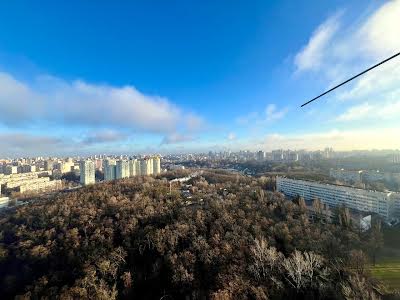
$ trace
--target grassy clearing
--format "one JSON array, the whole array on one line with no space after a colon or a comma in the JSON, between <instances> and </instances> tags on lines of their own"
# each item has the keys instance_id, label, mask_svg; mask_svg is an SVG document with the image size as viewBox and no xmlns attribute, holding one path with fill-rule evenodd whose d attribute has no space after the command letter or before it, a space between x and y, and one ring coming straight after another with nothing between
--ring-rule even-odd
<instances>
[{"instance_id":1,"label":"grassy clearing","mask_svg":"<svg viewBox=\"0 0 400 300\"><path fill-rule=\"evenodd\" d=\"M396 290L400 291L400 229L389 228L384 230L384 247L377 256L377 262L375 266L371 266L371 272L372 276L382 281L391 291Z\"/></svg>"},{"instance_id":2,"label":"grassy clearing","mask_svg":"<svg viewBox=\"0 0 400 300\"><path fill-rule=\"evenodd\" d=\"M400 290L400 261L386 261L388 262L380 263L376 264L375 266L371 267L371 272L372 276L378 279L384 283L388 288L388 289L392 291L395 290Z\"/></svg>"}]
</instances>

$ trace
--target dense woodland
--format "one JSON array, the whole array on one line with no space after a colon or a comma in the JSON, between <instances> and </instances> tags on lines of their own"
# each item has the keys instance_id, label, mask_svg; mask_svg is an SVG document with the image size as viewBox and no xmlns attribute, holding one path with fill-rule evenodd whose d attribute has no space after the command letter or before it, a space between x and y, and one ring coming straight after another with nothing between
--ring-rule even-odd
<instances>
[{"instance_id":1,"label":"dense woodland","mask_svg":"<svg viewBox=\"0 0 400 300\"><path fill-rule=\"evenodd\" d=\"M185 199L178 184L171 187L166 178L141 177L97 184L73 191L58 194L3 213L0 219L0 287L2 298L33 299L244 299L376 299L383 296L381 285L369 276L366 266L374 236L368 233L363 236L346 221L346 216L341 216L339 211L335 225L316 221L310 222L304 205L286 200L282 194L267 191L269 181L265 178L253 178L221 173L207 172L189 181L192 199Z\"/></svg>"}]
</instances>

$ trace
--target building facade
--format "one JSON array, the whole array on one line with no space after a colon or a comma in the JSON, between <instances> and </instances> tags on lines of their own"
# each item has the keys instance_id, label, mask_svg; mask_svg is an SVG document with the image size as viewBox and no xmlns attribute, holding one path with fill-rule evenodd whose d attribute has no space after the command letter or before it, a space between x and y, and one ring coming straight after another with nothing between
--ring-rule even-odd
<instances>
[{"instance_id":1,"label":"building facade","mask_svg":"<svg viewBox=\"0 0 400 300\"><path fill-rule=\"evenodd\" d=\"M128 178L130 176L129 161L123 160L119 160L116 164L116 179Z\"/></svg>"},{"instance_id":2,"label":"building facade","mask_svg":"<svg viewBox=\"0 0 400 300\"><path fill-rule=\"evenodd\" d=\"M161 172L161 161L159 156L155 156L154 158L153 156L153 174L156 175L160 174Z\"/></svg>"},{"instance_id":3,"label":"building facade","mask_svg":"<svg viewBox=\"0 0 400 300\"><path fill-rule=\"evenodd\" d=\"M79 166L80 172L80 183L83 185L94 184L95 182L95 166L94 162L89 160L85 160L80 162L80 168Z\"/></svg>"},{"instance_id":4,"label":"building facade","mask_svg":"<svg viewBox=\"0 0 400 300\"><path fill-rule=\"evenodd\" d=\"M148 158L146 158L141 160L140 161L140 175L152 175L153 173L153 160Z\"/></svg>"},{"instance_id":5,"label":"building facade","mask_svg":"<svg viewBox=\"0 0 400 300\"><path fill-rule=\"evenodd\" d=\"M378 214L387 220L396 219L400 218L400 193L392 192L381 192L356 188L351 187L334 185L308 181L291 179L277 176L276 181L277 191L281 192L287 196L292 197L301 196L307 201L311 201L317 198L332 207L343 205L349 208L367 212L373 212Z\"/></svg>"},{"instance_id":6,"label":"building facade","mask_svg":"<svg viewBox=\"0 0 400 300\"><path fill-rule=\"evenodd\" d=\"M106 160L105 160L103 164L104 170L104 179L107 181L116 179L116 164L115 160L108 159Z\"/></svg>"}]
</instances>

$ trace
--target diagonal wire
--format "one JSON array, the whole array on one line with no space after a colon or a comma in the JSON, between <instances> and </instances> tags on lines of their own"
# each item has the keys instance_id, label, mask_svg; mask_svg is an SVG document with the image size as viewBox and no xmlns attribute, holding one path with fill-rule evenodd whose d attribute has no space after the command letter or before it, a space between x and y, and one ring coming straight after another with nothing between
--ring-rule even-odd
<instances>
[{"instance_id":1,"label":"diagonal wire","mask_svg":"<svg viewBox=\"0 0 400 300\"><path fill-rule=\"evenodd\" d=\"M343 82L328 90L316 97L312 99L301 105L301 107L303 107L308 104L327 94L332 91L343 85L360 76L379 66L396 57L400 55L400 52L398 52L390 57L374 65L358 74Z\"/></svg>"}]
</instances>

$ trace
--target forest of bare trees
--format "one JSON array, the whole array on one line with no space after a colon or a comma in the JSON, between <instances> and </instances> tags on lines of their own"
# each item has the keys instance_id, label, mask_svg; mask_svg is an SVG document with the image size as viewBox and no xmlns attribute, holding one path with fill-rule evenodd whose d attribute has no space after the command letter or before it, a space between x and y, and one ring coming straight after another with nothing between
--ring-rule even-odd
<instances>
[{"instance_id":1,"label":"forest of bare trees","mask_svg":"<svg viewBox=\"0 0 400 300\"><path fill-rule=\"evenodd\" d=\"M368 244L353 227L329 223L310 222L306 210L302 205L286 200L282 194L267 191L268 180L264 178L257 179L235 175L206 172L203 176L192 179L190 189L192 196L189 204L183 197L178 186L174 186L171 193L168 179L145 177L102 183L69 192L62 192L48 199L41 199L3 214L0 219L0 287L2 298L35 299L374 299L381 297L380 284L371 278L366 267Z\"/></svg>"}]
</instances>

